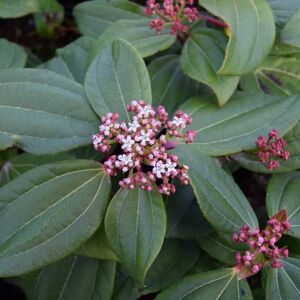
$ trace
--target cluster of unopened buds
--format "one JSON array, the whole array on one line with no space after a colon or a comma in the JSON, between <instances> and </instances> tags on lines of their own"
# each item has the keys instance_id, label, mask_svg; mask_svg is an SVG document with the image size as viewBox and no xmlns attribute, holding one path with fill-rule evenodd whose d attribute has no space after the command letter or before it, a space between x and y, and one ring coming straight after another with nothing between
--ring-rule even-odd
<instances>
[{"instance_id":1,"label":"cluster of unopened buds","mask_svg":"<svg viewBox=\"0 0 300 300\"><path fill-rule=\"evenodd\" d=\"M123 188L133 189L136 187L149 191L153 189L154 183L156 183L160 193L168 195L175 192L175 186L172 179L178 178L180 183L186 185L190 183L187 174L188 166L179 164L179 160L177 156L173 154L167 153L167 150L175 147L175 141L168 141L169 138L183 139L187 143L191 143L196 136L196 132L192 130L187 130L184 134L182 132L186 125L190 125L192 121L191 117L184 112L178 111L171 120L168 118L168 114L163 106L159 106L155 112L151 105L147 105L142 99L138 101L132 101L127 107L127 111L133 113L132 121L127 124L124 122L118 122L119 115L116 113L110 113L102 117L102 123L99 128L99 132L93 136L93 144L96 151L107 152L111 150L113 143L120 146L114 150L119 154L114 154L108 157L104 163L105 169L108 175L115 176L119 172L128 174L129 175L118 183Z\"/></svg>"},{"instance_id":2,"label":"cluster of unopened buds","mask_svg":"<svg viewBox=\"0 0 300 300\"><path fill-rule=\"evenodd\" d=\"M164 0L163 3L159 3L159 1L155 0L148 0L146 3L146 7L144 10L145 16L151 16L156 15L157 17L149 22L149 27L153 29L159 34L166 26L170 26L170 34L177 36L181 34L186 34L188 31L188 26L183 23L188 22L194 22L198 20L198 11L194 6L193 8L194 0L180 0L176 1L172 0Z\"/></svg>"},{"instance_id":3,"label":"cluster of unopened buds","mask_svg":"<svg viewBox=\"0 0 300 300\"><path fill-rule=\"evenodd\" d=\"M274 170L279 168L279 163L277 159L281 159L285 161L289 159L289 152L285 150L286 144L284 139L279 137L278 134L279 132L276 130L271 130L268 134L268 138L263 136L259 136L256 142L258 149L256 153L258 160L266 166L270 170Z\"/></svg>"},{"instance_id":4,"label":"cluster of unopened buds","mask_svg":"<svg viewBox=\"0 0 300 300\"><path fill-rule=\"evenodd\" d=\"M235 267L241 278L245 278L255 274L262 268L267 261L269 261L272 268L281 268L280 258L288 258L289 252L287 247L279 248L274 244L280 239L284 233L290 229L290 225L287 220L286 213L286 209L279 212L269 220L265 229L261 231L258 229L251 231L248 225L241 227L239 234L234 232L232 239L234 242L247 243L249 247L249 251L245 251L243 256L239 251L236 255L236 267Z\"/></svg>"}]
</instances>

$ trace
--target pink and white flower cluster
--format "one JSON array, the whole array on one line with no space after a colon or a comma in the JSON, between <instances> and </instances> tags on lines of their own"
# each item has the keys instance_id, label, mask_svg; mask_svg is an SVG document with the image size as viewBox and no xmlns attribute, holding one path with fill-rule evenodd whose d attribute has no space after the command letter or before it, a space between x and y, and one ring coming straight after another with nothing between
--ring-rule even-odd
<instances>
[{"instance_id":1,"label":"pink and white flower cluster","mask_svg":"<svg viewBox=\"0 0 300 300\"><path fill-rule=\"evenodd\" d=\"M279 168L279 163L277 159L281 159L285 161L289 159L289 152L284 149L286 147L286 143L284 139L278 136L279 132L275 129L268 132L268 138L263 136L259 136L256 142L258 149L256 153L258 160L266 166L270 170L274 170Z\"/></svg>"},{"instance_id":2,"label":"pink and white flower cluster","mask_svg":"<svg viewBox=\"0 0 300 300\"><path fill-rule=\"evenodd\" d=\"M270 261L271 268L277 268L281 267L280 258L288 258L289 252L287 247L280 248L274 244L281 238L284 233L290 229L290 225L287 220L286 214L286 210L282 210L269 220L265 229L261 231L258 229L251 231L248 225L241 227L239 234L234 232L232 239L234 242L247 243L250 249L243 255L239 252L236 255L236 268L242 278L245 278L254 274L261 270L266 261Z\"/></svg>"},{"instance_id":3,"label":"pink and white flower cluster","mask_svg":"<svg viewBox=\"0 0 300 300\"><path fill-rule=\"evenodd\" d=\"M132 101L127 107L127 111L134 114L130 123L118 122L119 115L116 113L110 113L102 117L102 123L99 128L99 132L93 136L93 144L96 151L109 152L112 148L113 143L119 145L119 149L115 148L118 154L114 154L108 157L104 163L105 170L110 176L114 176L120 173L128 173L128 177L121 180L118 184L123 188L133 189L136 187L149 191L153 190L153 184L156 183L160 193L168 195L175 192L175 186L172 182L176 177L184 186L190 183L187 175L188 167L185 165L180 165L177 155L167 153L167 150L172 148L176 145L174 141L168 141L168 138L173 137L184 139L186 143L191 143L196 136L196 132L192 130L188 130L184 133L181 132L186 126L192 124L192 118L185 113L180 111L177 112L172 119L168 119L168 114L163 106L159 106L155 112L151 105L147 105L142 99L138 101Z\"/></svg>"},{"instance_id":4,"label":"pink and white flower cluster","mask_svg":"<svg viewBox=\"0 0 300 300\"><path fill-rule=\"evenodd\" d=\"M170 34L177 36L181 34L181 33L186 34L188 31L188 26L183 23L186 22L193 22L199 20L198 11L196 8L192 7L194 3L194 0L180 0L176 1L172 0L164 0L161 5L158 0L148 0L146 3L146 7L144 10L145 15L148 16L156 15L157 17L149 22L149 27L155 30L158 34L164 29L166 25L170 25Z\"/></svg>"}]
</instances>

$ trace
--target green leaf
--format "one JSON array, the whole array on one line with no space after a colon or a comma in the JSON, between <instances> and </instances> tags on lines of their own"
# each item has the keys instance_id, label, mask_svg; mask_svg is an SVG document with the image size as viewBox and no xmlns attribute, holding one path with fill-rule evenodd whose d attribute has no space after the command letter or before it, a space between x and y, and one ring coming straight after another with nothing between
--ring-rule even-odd
<instances>
[{"instance_id":1,"label":"green leaf","mask_svg":"<svg viewBox=\"0 0 300 300\"><path fill-rule=\"evenodd\" d=\"M235 264L236 262L236 258L235 258L237 251L245 250L244 248L239 245L233 244L231 240L231 237L229 235L226 240L224 234L221 235L216 232L213 233L208 235L200 238L198 238L198 243L202 249L206 251L210 256L226 264L231 266Z\"/></svg>"},{"instance_id":2,"label":"green leaf","mask_svg":"<svg viewBox=\"0 0 300 300\"><path fill-rule=\"evenodd\" d=\"M281 268L268 268L268 274L266 288L266 300L281 300L285 299L290 300L295 299L299 299L300 295L300 259L290 258L289 259L281 260L282 266Z\"/></svg>"},{"instance_id":3,"label":"green leaf","mask_svg":"<svg viewBox=\"0 0 300 300\"><path fill-rule=\"evenodd\" d=\"M284 96L288 96L300 91L300 57L295 56L291 57L269 56L263 63L255 72L256 81L258 82L260 86L262 91L268 94L280 95Z\"/></svg>"},{"instance_id":4,"label":"green leaf","mask_svg":"<svg viewBox=\"0 0 300 300\"><path fill-rule=\"evenodd\" d=\"M185 146L176 148L175 152L179 157L181 162L189 166L188 175L199 205L204 215L212 225L222 232L226 232L230 234L234 231L238 231L241 226L248 224L252 228L258 227L258 222L254 212L251 207L248 201L230 175L222 169L220 165L215 160L200 152L192 146Z\"/></svg>"},{"instance_id":5,"label":"green leaf","mask_svg":"<svg viewBox=\"0 0 300 300\"><path fill-rule=\"evenodd\" d=\"M289 151L290 155L289 159L286 161L280 161L280 167L273 171L269 171L264 165L259 162L254 154L244 153L237 154L233 156L236 161L245 168L251 170L255 172L268 173L282 173L297 170L300 166L300 122L298 122L295 127L284 136L284 138L287 143L286 150Z\"/></svg>"},{"instance_id":6,"label":"green leaf","mask_svg":"<svg viewBox=\"0 0 300 300\"><path fill-rule=\"evenodd\" d=\"M286 44L297 47L300 47L300 34L299 30L300 24L300 8L289 20L283 29L281 33L281 41Z\"/></svg>"},{"instance_id":7,"label":"green leaf","mask_svg":"<svg viewBox=\"0 0 300 300\"><path fill-rule=\"evenodd\" d=\"M183 74L179 62L179 56L170 54L171 55L165 55L153 60L149 65L148 69L151 81L152 88L153 102L153 106L157 107L159 105L165 106L168 112L171 113L175 111L175 109L187 99L197 94L199 87L198 83L192 80Z\"/></svg>"},{"instance_id":8,"label":"green leaf","mask_svg":"<svg viewBox=\"0 0 300 300\"><path fill-rule=\"evenodd\" d=\"M178 300L183 299L187 300L200 299L215 299L222 300L233 299L248 300L253 299L250 288L246 280L239 280L232 269L221 269L188 276L178 282L157 296L154 300Z\"/></svg>"},{"instance_id":9,"label":"green leaf","mask_svg":"<svg viewBox=\"0 0 300 300\"><path fill-rule=\"evenodd\" d=\"M167 230L166 237L169 238L190 239L194 239L198 238L202 236L206 236L213 232L213 229L203 216L196 201L195 196L192 189L190 185L186 186L176 186L176 193L172 195L168 198L166 203L167 219Z\"/></svg>"},{"instance_id":10,"label":"green leaf","mask_svg":"<svg viewBox=\"0 0 300 300\"><path fill-rule=\"evenodd\" d=\"M180 60L183 72L193 79L201 82L209 86L213 90L217 97L219 105L221 106L225 104L234 92L238 84L239 80L239 76L223 76L216 73L222 64L224 58L226 43L226 37L219 31L211 29L203 29L192 32L184 46Z\"/></svg>"},{"instance_id":11,"label":"green leaf","mask_svg":"<svg viewBox=\"0 0 300 300\"><path fill-rule=\"evenodd\" d=\"M298 190L300 182L300 172L296 172L292 173L286 173L272 176L272 177L268 185L267 192L266 204L269 216L271 217L279 211L283 209L287 209L287 221L291 224L291 228L288 233L289 234L297 238L300 238L300 200L298 196Z\"/></svg>"},{"instance_id":12,"label":"green leaf","mask_svg":"<svg viewBox=\"0 0 300 300\"><path fill-rule=\"evenodd\" d=\"M39 0L0 0L0 17L3 18L14 18L21 17L25 15L40 11L39 2Z\"/></svg>"},{"instance_id":13,"label":"green leaf","mask_svg":"<svg viewBox=\"0 0 300 300\"><path fill-rule=\"evenodd\" d=\"M70 44L63 48L57 50L58 57L62 59L66 65L68 69L75 79L77 81L83 84L88 65L88 54L95 42L95 40L89 37L81 37L74 42Z\"/></svg>"},{"instance_id":14,"label":"green leaf","mask_svg":"<svg viewBox=\"0 0 300 300\"><path fill-rule=\"evenodd\" d=\"M147 272L161 249L166 229L166 217L164 205L162 197L157 191L148 192L138 189L130 191L121 188L113 198L108 208L105 219L105 229L107 237L120 262L128 273L142 285Z\"/></svg>"},{"instance_id":15,"label":"green leaf","mask_svg":"<svg viewBox=\"0 0 300 300\"><path fill-rule=\"evenodd\" d=\"M104 226L100 226L100 228L95 232L93 236L76 250L76 253L82 255L94 258L106 260L111 260L115 261L118 260L109 243L106 237L104 229Z\"/></svg>"},{"instance_id":16,"label":"green leaf","mask_svg":"<svg viewBox=\"0 0 300 300\"><path fill-rule=\"evenodd\" d=\"M280 25L284 25L293 14L296 10L300 9L300 2L297 0L268 0L269 5L272 9L275 16L276 23Z\"/></svg>"},{"instance_id":17,"label":"green leaf","mask_svg":"<svg viewBox=\"0 0 300 300\"><path fill-rule=\"evenodd\" d=\"M37 68L41 69L45 69L56 73L60 75L64 76L72 80L76 80L75 79L69 68L65 61L61 58L56 56L48 61L38 66Z\"/></svg>"},{"instance_id":18,"label":"green leaf","mask_svg":"<svg viewBox=\"0 0 300 300\"><path fill-rule=\"evenodd\" d=\"M85 97L82 86L73 81L46 70L34 69L12 69L0 71L0 149L4 149L15 145L28 152L35 154L51 154L67 150L87 144L91 143L91 135L96 132L98 119L92 110Z\"/></svg>"},{"instance_id":19,"label":"green leaf","mask_svg":"<svg viewBox=\"0 0 300 300\"><path fill-rule=\"evenodd\" d=\"M161 250L158 256L153 264L149 270L145 280L145 286L143 290L142 289L142 294L147 294L157 292L162 290L166 288L176 281L180 279L190 270L197 260L199 255L199 249L192 241L170 239L165 241Z\"/></svg>"},{"instance_id":20,"label":"green leaf","mask_svg":"<svg viewBox=\"0 0 300 300\"><path fill-rule=\"evenodd\" d=\"M193 122L189 129L193 129L197 131L197 136L193 144L200 151L212 155L225 155L256 148L255 141L259 135L265 135L271 130L275 128L283 135L289 131L298 122L300 115L300 106L299 95L294 95L289 97L283 98L261 94L257 94L237 93L223 108L219 108L206 99L202 99L199 97L192 98L183 104L183 106L179 108L192 116Z\"/></svg>"},{"instance_id":21,"label":"green leaf","mask_svg":"<svg viewBox=\"0 0 300 300\"><path fill-rule=\"evenodd\" d=\"M170 34L168 30L164 30L158 35L155 30L149 28L148 23L150 19L145 19L141 20L122 20L112 24L98 39L90 54L90 60L94 58L101 50L105 42L116 39L123 39L131 43L136 49L142 57L150 56L158 52L166 49L172 46L176 42L176 37Z\"/></svg>"},{"instance_id":22,"label":"green leaf","mask_svg":"<svg viewBox=\"0 0 300 300\"><path fill-rule=\"evenodd\" d=\"M117 40L112 42L108 42L91 64L87 72L85 80L85 90L91 104L100 117L109 112L118 112L122 120L131 120L125 106L133 100L142 99L147 103L151 103L151 84L148 72L145 63L133 46L123 40Z\"/></svg>"},{"instance_id":23,"label":"green leaf","mask_svg":"<svg viewBox=\"0 0 300 300\"><path fill-rule=\"evenodd\" d=\"M77 5L74 9L74 16L77 23L81 32L85 35L97 38L101 34L105 31L106 28L116 21L123 19L129 20L136 19L144 19L143 12L143 8L137 4L127 1L122 1L118 0L108 1L103 0L101 1L86 1Z\"/></svg>"},{"instance_id":24,"label":"green leaf","mask_svg":"<svg viewBox=\"0 0 300 300\"><path fill-rule=\"evenodd\" d=\"M38 156L30 154L24 153L23 154L14 156L14 157L4 162L0 169L0 186L8 182L17 177L23 173L37 166L48 163L58 161L68 160L73 158L72 156L64 153L60 153L55 155L42 155Z\"/></svg>"},{"instance_id":25,"label":"green leaf","mask_svg":"<svg viewBox=\"0 0 300 300\"><path fill-rule=\"evenodd\" d=\"M238 1L224 0L200 0L199 4L213 14L223 19L228 24L230 32L230 38L227 47L224 61L219 71L220 74L227 75L239 75L248 73L254 70L260 65L271 49L275 38L275 27L273 14L271 9L265 0Z\"/></svg>"},{"instance_id":26,"label":"green leaf","mask_svg":"<svg viewBox=\"0 0 300 300\"><path fill-rule=\"evenodd\" d=\"M94 233L101 223L107 204L110 191L110 180L98 163L85 160L74 160L44 165L31 170L4 186L0 190L1 197L0 208L0 276L5 277L14 276L40 268L73 252Z\"/></svg>"},{"instance_id":27,"label":"green leaf","mask_svg":"<svg viewBox=\"0 0 300 300\"><path fill-rule=\"evenodd\" d=\"M27 57L27 55L24 49L18 45L14 43L10 42L5 39L0 39L0 54L1 52L0 61L0 69L7 69L15 67L24 67L26 63Z\"/></svg>"},{"instance_id":28,"label":"green leaf","mask_svg":"<svg viewBox=\"0 0 300 300\"><path fill-rule=\"evenodd\" d=\"M133 280L133 278L123 273L117 272L115 282L114 291L113 295L112 300L125 300L123 299L130 300L135 300L139 298L139 287L137 283Z\"/></svg>"},{"instance_id":29,"label":"green leaf","mask_svg":"<svg viewBox=\"0 0 300 300\"><path fill-rule=\"evenodd\" d=\"M55 299L74 300L91 299L89 300L107 299L111 299L113 289L116 263L109 261L104 261L78 256L72 256L50 265L42 269L35 283L33 298L30 300L51 300Z\"/></svg>"}]
</instances>

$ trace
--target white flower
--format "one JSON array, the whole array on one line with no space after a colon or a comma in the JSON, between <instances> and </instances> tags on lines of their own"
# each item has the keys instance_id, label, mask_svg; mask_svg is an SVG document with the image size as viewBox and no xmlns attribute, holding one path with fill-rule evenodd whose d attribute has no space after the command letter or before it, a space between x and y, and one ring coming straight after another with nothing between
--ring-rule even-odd
<instances>
[{"instance_id":1,"label":"white flower","mask_svg":"<svg viewBox=\"0 0 300 300\"><path fill-rule=\"evenodd\" d=\"M93 143L94 145L98 145L98 144L102 143L103 138L96 135L93 135Z\"/></svg>"},{"instance_id":2,"label":"white flower","mask_svg":"<svg viewBox=\"0 0 300 300\"><path fill-rule=\"evenodd\" d=\"M151 145L155 144L154 143L153 139L152 141L151 133L153 132L149 131L141 130L140 135L136 137L136 141L140 142L142 146L145 146L147 142L148 143Z\"/></svg>"},{"instance_id":3,"label":"white flower","mask_svg":"<svg viewBox=\"0 0 300 300\"><path fill-rule=\"evenodd\" d=\"M152 172L157 178L161 178L163 173L164 175L166 171L166 166L164 164L160 159L159 161L157 161L152 170Z\"/></svg>"},{"instance_id":4,"label":"white flower","mask_svg":"<svg viewBox=\"0 0 300 300\"><path fill-rule=\"evenodd\" d=\"M182 118L180 118L176 116L174 116L173 121L172 119L171 124L177 127L179 127L184 128L186 124L186 121Z\"/></svg>"},{"instance_id":5,"label":"white flower","mask_svg":"<svg viewBox=\"0 0 300 300\"><path fill-rule=\"evenodd\" d=\"M137 122L139 121L134 120L131 124L129 121L128 125L129 125L128 131L131 132L136 132L137 130L140 126L141 125Z\"/></svg>"},{"instance_id":6,"label":"white flower","mask_svg":"<svg viewBox=\"0 0 300 300\"><path fill-rule=\"evenodd\" d=\"M122 170L124 173L128 171L133 165L133 163L132 154L127 154L129 155L123 154L122 155L118 155L118 159L115 163L115 165L117 168L122 167Z\"/></svg>"},{"instance_id":7,"label":"white flower","mask_svg":"<svg viewBox=\"0 0 300 300\"><path fill-rule=\"evenodd\" d=\"M147 117L149 116L152 111L153 113L153 108L149 105L145 105L147 106L142 107L139 112L138 115L139 118L145 116L143 117Z\"/></svg>"},{"instance_id":8,"label":"white flower","mask_svg":"<svg viewBox=\"0 0 300 300\"><path fill-rule=\"evenodd\" d=\"M99 128L100 132L107 136L111 133L110 132L111 127L112 126L103 124L99 126Z\"/></svg>"},{"instance_id":9,"label":"white flower","mask_svg":"<svg viewBox=\"0 0 300 300\"><path fill-rule=\"evenodd\" d=\"M132 150L132 147L134 143L134 140L130 137L132 136L128 136L125 138L121 139L122 146L121 147L123 150L128 151L128 152Z\"/></svg>"},{"instance_id":10,"label":"white flower","mask_svg":"<svg viewBox=\"0 0 300 300\"><path fill-rule=\"evenodd\" d=\"M177 171L176 169L177 163L172 162L170 159L167 159L166 163L165 164L166 172L166 176L171 176L169 175L173 174L177 175Z\"/></svg>"}]
</instances>

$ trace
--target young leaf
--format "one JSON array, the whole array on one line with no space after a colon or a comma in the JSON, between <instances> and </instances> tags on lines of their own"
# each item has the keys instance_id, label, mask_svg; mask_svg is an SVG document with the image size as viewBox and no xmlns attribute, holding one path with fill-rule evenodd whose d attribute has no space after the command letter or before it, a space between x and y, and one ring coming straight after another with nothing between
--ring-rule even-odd
<instances>
[{"instance_id":1,"label":"young leaf","mask_svg":"<svg viewBox=\"0 0 300 300\"><path fill-rule=\"evenodd\" d=\"M134 3L124 0L117 0L109 1L103 0L97 1L86 1L77 5L74 9L74 15L77 23L81 32L85 35L97 38L101 34L103 33L106 28L116 21L123 19L129 20L136 19L144 19L142 7Z\"/></svg>"},{"instance_id":2,"label":"young leaf","mask_svg":"<svg viewBox=\"0 0 300 300\"><path fill-rule=\"evenodd\" d=\"M35 283L33 296L31 300L41 299L46 300L60 299L69 300L77 300L88 299L92 300L105 299L110 299L112 295L114 282L116 262L104 261L78 256L72 256L43 268L39 274Z\"/></svg>"},{"instance_id":3,"label":"young leaf","mask_svg":"<svg viewBox=\"0 0 300 300\"><path fill-rule=\"evenodd\" d=\"M224 60L224 56L226 44L226 38L221 32L211 29L204 29L193 31L184 46L180 60L183 72L193 79L201 82L209 86L213 90L217 97L219 105L221 106L225 104L234 92L238 84L239 80L239 76L224 76L216 73Z\"/></svg>"},{"instance_id":4,"label":"young leaf","mask_svg":"<svg viewBox=\"0 0 300 300\"><path fill-rule=\"evenodd\" d=\"M100 52L102 48L104 43L110 40L119 39L123 39L131 43L136 49L142 57L150 56L158 52L166 49L172 46L176 42L176 37L170 34L168 30L164 30L158 35L155 30L150 29L148 25L149 19L144 19L142 20L121 20L112 24L98 39L90 54L90 61Z\"/></svg>"},{"instance_id":5,"label":"young leaf","mask_svg":"<svg viewBox=\"0 0 300 300\"><path fill-rule=\"evenodd\" d=\"M256 148L255 141L259 135L265 135L271 130L275 128L283 135L289 131L298 122L300 115L300 95L294 95L286 98L282 98L260 94L237 93L225 106L220 109L209 101L198 97L192 98L183 104L180 109L191 115L193 119L191 128L197 131L197 136L193 144L202 152L212 155L225 155L235 153L244 150L250 150Z\"/></svg>"},{"instance_id":6,"label":"young leaf","mask_svg":"<svg viewBox=\"0 0 300 300\"><path fill-rule=\"evenodd\" d=\"M266 300L299 299L300 295L300 260L295 258L290 258L282 260L281 259L282 267L278 268L271 268L267 266L268 270L266 286Z\"/></svg>"},{"instance_id":7,"label":"young leaf","mask_svg":"<svg viewBox=\"0 0 300 300\"><path fill-rule=\"evenodd\" d=\"M215 160L200 152L192 146L183 146L178 148L174 151L179 157L181 162L189 166L188 175L199 205L204 215L212 225L222 232L226 232L230 234L234 231L238 231L240 227L246 224L253 228L258 227L258 222L255 214L246 198L229 174L223 170L219 164Z\"/></svg>"},{"instance_id":8,"label":"young leaf","mask_svg":"<svg viewBox=\"0 0 300 300\"><path fill-rule=\"evenodd\" d=\"M85 90L91 104L95 111L101 116L109 112L118 112L122 120L131 120L126 109L126 105L133 100L142 99L147 103L151 103L151 84L148 72L145 63L133 46L123 40L117 40L107 43L93 61L87 72L85 80Z\"/></svg>"},{"instance_id":9,"label":"young leaf","mask_svg":"<svg viewBox=\"0 0 300 300\"><path fill-rule=\"evenodd\" d=\"M74 160L44 165L31 170L20 176L0 189L1 198L0 209L0 273L2 277L14 276L40 268L73 252L94 233L101 223L107 204L110 191L110 180L98 163L85 160Z\"/></svg>"},{"instance_id":10,"label":"young leaf","mask_svg":"<svg viewBox=\"0 0 300 300\"><path fill-rule=\"evenodd\" d=\"M145 282L144 288L142 291L143 295L156 292L163 290L169 286L174 282L182 278L192 267L198 259L199 255L199 249L193 242L185 240L167 239L164 243L162 248L158 256L153 264L150 269L146 277Z\"/></svg>"},{"instance_id":11,"label":"young leaf","mask_svg":"<svg viewBox=\"0 0 300 300\"><path fill-rule=\"evenodd\" d=\"M287 209L287 221L291 224L291 228L287 233L297 238L300 238L300 200L298 196L298 190L300 182L300 172L295 172L293 173L286 173L272 176L272 177L268 185L266 203L267 208L269 216L273 216L279 211L283 209Z\"/></svg>"},{"instance_id":12,"label":"young leaf","mask_svg":"<svg viewBox=\"0 0 300 300\"><path fill-rule=\"evenodd\" d=\"M300 47L300 34L299 30L300 24L300 8L290 19L287 23L283 29L281 33L281 41L286 44L296 47Z\"/></svg>"},{"instance_id":13,"label":"young leaf","mask_svg":"<svg viewBox=\"0 0 300 300\"><path fill-rule=\"evenodd\" d=\"M200 299L214 299L223 300L232 299L249 300L253 299L250 288L246 280L239 280L232 269L220 269L188 276L178 282L157 296L154 300L176 300L183 299L187 300Z\"/></svg>"},{"instance_id":14,"label":"young leaf","mask_svg":"<svg viewBox=\"0 0 300 300\"><path fill-rule=\"evenodd\" d=\"M0 69L7 69L15 67L24 67L27 59L27 55L24 49L18 45L14 43L12 43L4 39L0 39L0 54L1 52L0 61Z\"/></svg>"},{"instance_id":15,"label":"young leaf","mask_svg":"<svg viewBox=\"0 0 300 300\"><path fill-rule=\"evenodd\" d=\"M182 72L179 62L179 56L175 55L165 55L153 60L149 65L148 69L151 81L152 89L153 102L153 106L163 105L167 109L168 113L174 112L176 108L186 100L192 96L196 95L199 88L199 84L186 76Z\"/></svg>"},{"instance_id":16,"label":"young leaf","mask_svg":"<svg viewBox=\"0 0 300 300\"><path fill-rule=\"evenodd\" d=\"M96 130L97 117L86 100L82 86L75 82L49 71L37 69L12 69L0 71L0 149L5 149L14 145L18 146L25 151L35 154L51 154L67 150L87 144L91 142L91 136Z\"/></svg>"},{"instance_id":17,"label":"young leaf","mask_svg":"<svg viewBox=\"0 0 300 300\"><path fill-rule=\"evenodd\" d=\"M95 42L94 38L86 37L81 37L72 43L63 48L57 50L58 57L62 59L66 65L72 75L79 83L83 83L87 69L88 65L88 54Z\"/></svg>"},{"instance_id":18,"label":"young leaf","mask_svg":"<svg viewBox=\"0 0 300 300\"><path fill-rule=\"evenodd\" d=\"M227 47L224 61L219 71L220 74L233 75L239 75L248 73L254 70L260 65L271 49L275 38L275 27L273 14L271 9L265 0L238 1L224 0L199 0L200 5L213 14L223 19L228 24L230 32L230 38Z\"/></svg>"},{"instance_id":19,"label":"young leaf","mask_svg":"<svg viewBox=\"0 0 300 300\"><path fill-rule=\"evenodd\" d=\"M141 284L143 283L147 272L161 249L166 229L166 217L164 204L161 195L156 191L149 192L138 189L130 190L120 189L112 200L108 208L105 219L105 229L107 237L120 262L131 276Z\"/></svg>"}]
</instances>

